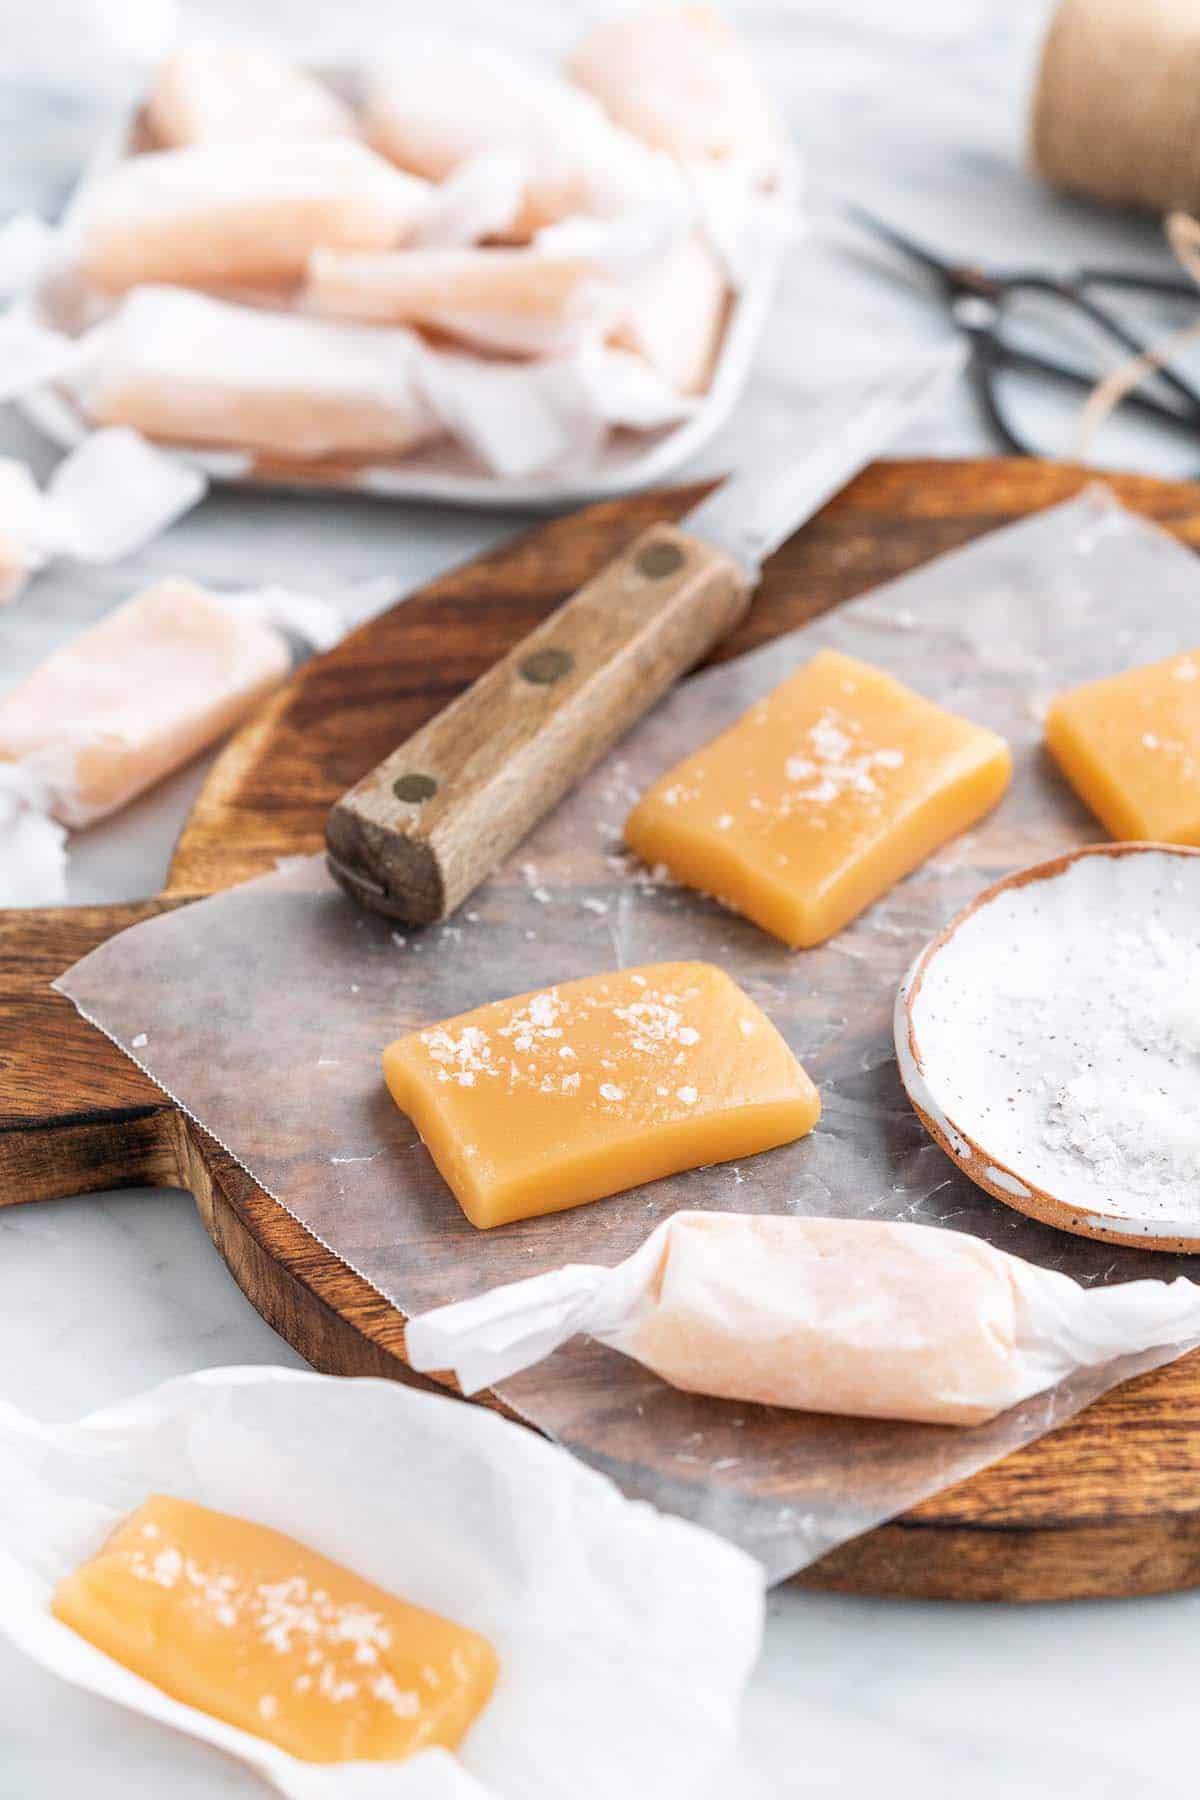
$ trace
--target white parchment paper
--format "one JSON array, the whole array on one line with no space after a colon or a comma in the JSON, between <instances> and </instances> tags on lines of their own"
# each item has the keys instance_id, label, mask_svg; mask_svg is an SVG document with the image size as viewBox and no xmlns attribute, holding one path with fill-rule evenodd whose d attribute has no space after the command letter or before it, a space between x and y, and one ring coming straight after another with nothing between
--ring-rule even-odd
<instances>
[{"instance_id":1,"label":"white parchment paper","mask_svg":"<svg viewBox=\"0 0 1200 1800\"><path fill-rule=\"evenodd\" d=\"M1043 707L1060 688L1200 644L1200 568L1189 551L1097 491L943 557L783 638L683 683L561 804L445 927L401 932L346 900L315 859L135 928L97 950L63 978L59 987L206 1126L307 1229L410 1316L567 1263L612 1265L632 1254L658 1222L681 1208L900 1220L952 1226L1085 1284L1200 1274L1200 1263L1068 1237L1006 1208L976 1188L925 1134L899 1082L891 1033L895 990L916 953L979 889L1001 875L1102 835L1042 749ZM584 1207L480 1233L468 1223L380 1079L380 1049L399 1034L505 996L614 967L678 958L710 959L726 968L779 1027L822 1091L823 1117L809 1138L740 1163L697 1170ZM859 655L1008 739L1015 755L1013 788L976 831L951 843L825 946L796 954L705 898L655 882L618 852L627 808L649 781L725 727L823 645ZM605 1346L581 1339L500 1385L512 1409L643 1497L722 1532L755 1553L774 1580L1048 1431L1111 1386L1188 1348L1186 1340L1092 1366L976 1428L823 1417L682 1394Z\"/></svg>"},{"instance_id":2,"label":"white parchment paper","mask_svg":"<svg viewBox=\"0 0 1200 1800\"><path fill-rule=\"evenodd\" d=\"M623 1800L637 1793L673 1800L704 1793L732 1744L741 1694L758 1651L763 1612L761 1571L750 1558L713 1535L623 1498L614 1485L538 1436L487 1411L380 1380L350 1380L258 1367L219 1369L172 1381L71 1424L43 1425L0 1403L0 1631L60 1677L203 1739L246 1762L293 1800ZM177 1495L286 1532L399 1596L487 1635L502 1667L495 1692L456 1756L426 1750L401 1763L312 1765L169 1697L84 1641L47 1610L56 1581L96 1551L119 1520L153 1491Z\"/></svg>"}]
</instances>

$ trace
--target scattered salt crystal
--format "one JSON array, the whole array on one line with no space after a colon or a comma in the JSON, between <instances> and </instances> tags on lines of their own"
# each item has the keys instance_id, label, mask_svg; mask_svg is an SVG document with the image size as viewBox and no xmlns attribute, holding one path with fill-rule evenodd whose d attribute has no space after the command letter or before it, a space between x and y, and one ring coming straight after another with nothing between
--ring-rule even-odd
<instances>
[{"instance_id":1,"label":"scattered salt crystal","mask_svg":"<svg viewBox=\"0 0 1200 1800\"><path fill-rule=\"evenodd\" d=\"M599 916L605 915L609 909L608 903L597 898L588 896L582 899L580 903L582 908Z\"/></svg>"},{"instance_id":2,"label":"scattered salt crystal","mask_svg":"<svg viewBox=\"0 0 1200 1800\"><path fill-rule=\"evenodd\" d=\"M698 1090L693 1086L682 1086L676 1090L677 1098L684 1104L689 1106L695 1104L698 1098Z\"/></svg>"},{"instance_id":3,"label":"scattered salt crystal","mask_svg":"<svg viewBox=\"0 0 1200 1800\"><path fill-rule=\"evenodd\" d=\"M892 770L903 766L904 753L894 748L884 748L874 751L859 747L855 755L855 735L860 728L831 709L827 709L806 733L807 747L803 753L787 757L784 766L785 777L792 783L812 782L811 786L800 789L796 799L828 807L845 793L870 798L879 791L873 773L882 769Z\"/></svg>"},{"instance_id":4,"label":"scattered salt crystal","mask_svg":"<svg viewBox=\"0 0 1200 1800\"><path fill-rule=\"evenodd\" d=\"M144 1031L131 1038L131 1047L137 1049L146 1047L149 1041L148 1036Z\"/></svg>"},{"instance_id":5,"label":"scattered salt crystal","mask_svg":"<svg viewBox=\"0 0 1200 1800\"><path fill-rule=\"evenodd\" d=\"M392 931L390 935L393 942L397 947L405 947L407 943L407 937L396 931Z\"/></svg>"},{"instance_id":6,"label":"scattered salt crystal","mask_svg":"<svg viewBox=\"0 0 1200 1800\"><path fill-rule=\"evenodd\" d=\"M599 1091L602 1098L611 1102L620 1102L624 1097L624 1090L614 1083L606 1082L600 1085Z\"/></svg>"}]
</instances>

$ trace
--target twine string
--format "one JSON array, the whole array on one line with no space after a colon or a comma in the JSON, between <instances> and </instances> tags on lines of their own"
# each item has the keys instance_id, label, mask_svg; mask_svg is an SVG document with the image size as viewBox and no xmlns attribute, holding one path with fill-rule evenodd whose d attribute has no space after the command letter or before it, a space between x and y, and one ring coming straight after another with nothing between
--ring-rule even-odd
<instances>
[{"instance_id":1,"label":"twine string","mask_svg":"<svg viewBox=\"0 0 1200 1800\"><path fill-rule=\"evenodd\" d=\"M1087 400L1078 420L1074 455L1079 460L1086 460L1097 432L1104 422L1126 398L1146 380L1168 365L1179 352L1200 337L1200 318L1148 347L1144 352L1121 363L1098 382ZM1200 222L1187 213L1176 211L1168 215L1165 226L1168 241L1182 267L1200 289Z\"/></svg>"}]
</instances>

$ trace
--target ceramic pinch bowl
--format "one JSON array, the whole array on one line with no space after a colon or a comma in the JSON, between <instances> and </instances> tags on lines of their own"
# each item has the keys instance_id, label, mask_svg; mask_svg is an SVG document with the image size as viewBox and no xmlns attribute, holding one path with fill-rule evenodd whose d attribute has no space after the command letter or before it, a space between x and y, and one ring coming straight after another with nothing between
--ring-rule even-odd
<instances>
[{"instance_id":1,"label":"ceramic pinch bowl","mask_svg":"<svg viewBox=\"0 0 1200 1800\"><path fill-rule=\"evenodd\" d=\"M1200 850L1146 842L1093 845L1010 875L981 894L919 955L900 987L895 1007L895 1039L900 1073L910 1101L931 1136L973 1181L1004 1204L1067 1232L1136 1247L1179 1252L1200 1251L1200 1109L1196 1104L1200 1056Z\"/></svg>"}]
</instances>

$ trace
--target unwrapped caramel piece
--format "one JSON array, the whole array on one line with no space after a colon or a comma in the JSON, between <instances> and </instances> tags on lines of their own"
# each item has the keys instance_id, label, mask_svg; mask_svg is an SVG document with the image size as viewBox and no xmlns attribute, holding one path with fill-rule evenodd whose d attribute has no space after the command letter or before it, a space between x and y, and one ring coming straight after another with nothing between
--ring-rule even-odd
<instances>
[{"instance_id":1,"label":"unwrapped caramel piece","mask_svg":"<svg viewBox=\"0 0 1200 1800\"><path fill-rule=\"evenodd\" d=\"M26 762L41 771L53 796L53 815L66 825L81 826L111 813L216 740L283 679L290 666L289 648L279 630L190 582L168 578L143 591L50 655L0 699L0 761Z\"/></svg>"},{"instance_id":2,"label":"unwrapped caramel piece","mask_svg":"<svg viewBox=\"0 0 1200 1800\"><path fill-rule=\"evenodd\" d=\"M1044 721L1047 746L1072 786L1114 838L1200 846L1200 653L1200 649L1095 681L1056 698Z\"/></svg>"},{"instance_id":3,"label":"unwrapped caramel piece","mask_svg":"<svg viewBox=\"0 0 1200 1800\"><path fill-rule=\"evenodd\" d=\"M797 1139L812 1129L821 1111L816 1089L776 1028L724 972L708 963L665 963L590 977L491 1004L400 1039L384 1051L384 1074L394 1101L409 1115L468 1219L480 1229L576 1206L692 1167L746 1156Z\"/></svg>"},{"instance_id":4,"label":"unwrapped caramel piece","mask_svg":"<svg viewBox=\"0 0 1200 1800\"><path fill-rule=\"evenodd\" d=\"M146 105L146 115L157 142L169 147L216 142L244 142L265 137L318 137L354 134L354 115L326 86L268 50L244 44L199 42L184 46L158 68Z\"/></svg>"},{"instance_id":5,"label":"unwrapped caramel piece","mask_svg":"<svg viewBox=\"0 0 1200 1800\"><path fill-rule=\"evenodd\" d=\"M300 280L311 252L319 246L381 250L402 241L416 226L429 205L429 186L402 173L361 143L350 138L302 139L283 137L244 143L206 143L134 156L115 166L90 194L80 224L80 262L89 279L112 291L147 283L271 286Z\"/></svg>"},{"instance_id":6,"label":"unwrapped caramel piece","mask_svg":"<svg viewBox=\"0 0 1200 1800\"><path fill-rule=\"evenodd\" d=\"M109 1656L183 1703L265 1739L311 1763L397 1760L428 1746L456 1747L491 1694L499 1664L486 1638L436 1615L410 1605L278 1531L177 1498L154 1494L120 1525L97 1554L58 1584L51 1607L56 1617Z\"/></svg>"},{"instance_id":7,"label":"unwrapped caramel piece","mask_svg":"<svg viewBox=\"0 0 1200 1800\"><path fill-rule=\"evenodd\" d=\"M948 840L974 823L998 801L1011 779L1011 755L1005 742L994 733L942 709L872 666L836 652L822 651L721 735L664 775L639 801L625 823L626 842L647 863L664 865L680 882L715 896L794 947L810 947L830 937Z\"/></svg>"}]
</instances>

